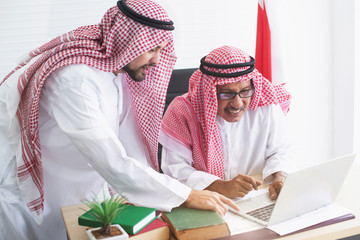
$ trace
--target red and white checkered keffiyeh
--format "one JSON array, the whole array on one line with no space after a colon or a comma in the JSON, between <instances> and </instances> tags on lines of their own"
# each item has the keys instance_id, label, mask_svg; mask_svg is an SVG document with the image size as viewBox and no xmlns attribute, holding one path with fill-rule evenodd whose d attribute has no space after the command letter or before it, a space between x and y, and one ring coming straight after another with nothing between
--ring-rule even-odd
<instances>
[{"instance_id":1,"label":"red and white checkered keffiyeh","mask_svg":"<svg viewBox=\"0 0 360 240\"><path fill-rule=\"evenodd\" d=\"M39 101L42 86L49 75L55 70L61 67L72 64L85 64L106 72L115 72L143 53L158 46L164 41L168 41L167 46L162 50L159 63L153 68L142 82L136 82L127 77L133 101L133 105L138 125L150 154L153 168L159 170L157 154L159 129L169 80L176 61L173 44L172 32L143 25L127 17L115 6L108 10L99 24L95 25L84 26L60 36L30 52L28 58L17 66L0 84L10 78L14 72L28 64L33 58L38 57L20 76L18 80L18 90L20 98L16 115L20 128L19 133L22 149L22 157L17 157L17 176L20 189L30 211L37 222L42 222L42 215L44 207L44 186L38 123ZM148 0L129 0L125 3L134 11L146 17L163 21L171 21L162 7L155 3Z\"/></svg>"},{"instance_id":2,"label":"red and white checkered keffiyeh","mask_svg":"<svg viewBox=\"0 0 360 240\"><path fill-rule=\"evenodd\" d=\"M224 179L223 153L220 134L216 123L217 107L217 100L216 85L221 85L233 83L238 81L243 82L252 79L256 91L249 105L249 109L255 110L259 107L266 106L272 104L280 104L285 114L289 111L290 95L285 89L283 85L275 86L261 75L255 68L251 73L237 77L229 78L214 77L205 74L198 70L192 75L189 81L189 92L174 99L165 113L161 127L162 132L171 139L181 144L192 151L193 161L193 167L198 170L204 171ZM223 46L212 51L205 59L206 62L216 64L231 64L249 62L250 58L248 54L237 48L228 46ZM205 66L205 69L215 72L224 73L232 73L246 70L248 67L225 69L220 69L210 68ZM166 142L162 143L166 148Z\"/></svg>"}]
</instances>

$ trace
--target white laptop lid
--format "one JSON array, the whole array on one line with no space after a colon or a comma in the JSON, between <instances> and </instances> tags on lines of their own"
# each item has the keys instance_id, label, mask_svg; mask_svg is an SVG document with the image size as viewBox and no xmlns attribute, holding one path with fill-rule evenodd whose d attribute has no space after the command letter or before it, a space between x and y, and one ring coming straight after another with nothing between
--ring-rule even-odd
<instances>
[{"instance_id":1,"label":"white laptop lid","mask_svg":"<svg viewBox=\"0 0 360 240\"><path fill-rule=\"evenodd\" d=\"M273 212L267 225L273 225L301 215L327 205L335 201L336 197L355 158L356 154L350 154L321 163L314 166L291 173L288 175L276 202Z\"/></svg>"}]
</instances>

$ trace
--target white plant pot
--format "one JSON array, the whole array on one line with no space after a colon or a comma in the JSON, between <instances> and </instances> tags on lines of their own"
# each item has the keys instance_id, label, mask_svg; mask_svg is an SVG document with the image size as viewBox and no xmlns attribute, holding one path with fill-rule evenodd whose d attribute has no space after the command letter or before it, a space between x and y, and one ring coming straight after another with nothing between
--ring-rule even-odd
<instances>
[{"instance_id":1,"label":"white plant pot","mask_svg":"<svg viewBox=\"0 0 360 240\"><path fill-rule=\"evenodd\" d=\"M108 240L128 240L129 238L129 236L123 228L118 224L114 224L110 226L117 227L122 233L122 235L115 236L107 238L104 239ZM87 235L88 236L90 240L97 240L92 233L94 231L98 229L100 229L100 227L98 228L93 228L86 231Z\"/></svg>"}]
</instances>

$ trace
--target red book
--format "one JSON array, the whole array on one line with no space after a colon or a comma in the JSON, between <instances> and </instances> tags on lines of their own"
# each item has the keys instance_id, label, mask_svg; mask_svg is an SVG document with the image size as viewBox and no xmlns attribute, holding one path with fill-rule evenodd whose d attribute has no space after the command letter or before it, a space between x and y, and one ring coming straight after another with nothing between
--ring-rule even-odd
<instances>
[{"instance_id":1,"label":"red book","mask_svg":"<svg viewBox=\"0 0 360 240\"><path fill-rule=\"evenodd\" d=\"M136 234L134 235L130 235L128 236L132 239L130 240L146 240L151 239L164 240L168 240L170 237L170 231L167 223L157 218L149 224Z\"/></svg>"}]
</instances>

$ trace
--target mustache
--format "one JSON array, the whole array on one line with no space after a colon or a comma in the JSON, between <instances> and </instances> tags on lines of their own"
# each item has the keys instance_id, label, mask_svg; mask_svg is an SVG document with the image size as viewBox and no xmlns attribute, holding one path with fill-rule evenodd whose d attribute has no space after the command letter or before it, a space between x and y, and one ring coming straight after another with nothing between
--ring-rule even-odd
<instances>
[{"instance_id":1,"label":"mustache","mask_svg":"<svg viewBox=\"0 0 360 240\"><path fill-rule=\"evenodd\" d=\"M140 68L153 67L157 65L154 63L150 63L152 64L146 64L140 67Z\"/></svg>"},{"instance_id":2,"label":"mustache","mask_svg":"<svg viewBox=\"0 0 360 240\"><path fill-rule=\"evenodd\" d=\"M232 111L244 111L247 109L245 108L247 107L243 106L239 108L229 107L228 109Z\"/></svg>"},{"instance_id":3,"label":"mustache","mask_svg":"<svg viewBox=\"0 0 360 240\"><path fill-rule=\"evenodd\" d=\"M130 69L128 64L126 65L122 68L125 72L129 73L130 72L134 72L142 68L151 67L153 67L157 65L154 63L150 63L152 64L145 64L141 66L136 69Z\"/></svg>"}]
</instances>

